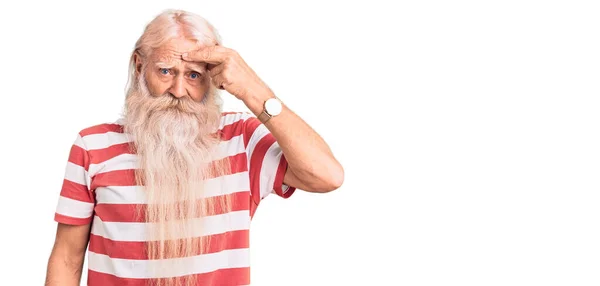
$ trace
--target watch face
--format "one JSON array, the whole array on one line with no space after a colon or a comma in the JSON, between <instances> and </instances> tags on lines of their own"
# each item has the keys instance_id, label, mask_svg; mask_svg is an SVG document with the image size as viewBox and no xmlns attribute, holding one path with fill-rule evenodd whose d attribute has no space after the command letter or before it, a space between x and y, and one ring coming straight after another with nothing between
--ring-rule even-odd
<instances>
[{"instance_id":1,"label":"watch face","mask_svg":"<svg viewBox=\"0 0 600 286\"><path fill-rule=\"evenodd\" d=\"M272 99L267 100L265 104L265 108L268 113L273 116L278 115L282 110L282 106L280 101L274 98L270 98Z\"/></svg>"}]
</instances>

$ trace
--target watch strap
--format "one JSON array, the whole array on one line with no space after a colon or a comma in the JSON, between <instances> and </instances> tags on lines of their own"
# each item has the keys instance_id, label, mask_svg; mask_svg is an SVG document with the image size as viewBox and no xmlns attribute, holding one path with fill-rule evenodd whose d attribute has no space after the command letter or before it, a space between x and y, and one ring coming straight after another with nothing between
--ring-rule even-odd
<instances>
[{"instance_id":1,"label":"watch strap","mask_svg":"<svg viewBox=\"0 0 600 286\"><path fill-rule=\"evenodd\" d=\"M265 111L267 110L263 110L258 116L257 118L264 124L265 123L273 117Z\"/></svg>"}]
</instances>

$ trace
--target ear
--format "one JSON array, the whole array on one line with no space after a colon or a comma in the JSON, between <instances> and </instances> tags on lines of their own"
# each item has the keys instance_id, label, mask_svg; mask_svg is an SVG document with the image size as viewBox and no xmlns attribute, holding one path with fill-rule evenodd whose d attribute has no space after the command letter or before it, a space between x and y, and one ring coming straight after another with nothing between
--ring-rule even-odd
<instances>
[{"instance_id":1,"label":"ear","mask_svg":"<svg viewBox=\"0 0 600 286\"><path fill-rule=\"evenodd\" d=\"M135 69L136 75L139 75L141 73L142 69L142 61L141 57L138 52L135 52L133 56L134 58Z\"/></svg>"}]
</instances>

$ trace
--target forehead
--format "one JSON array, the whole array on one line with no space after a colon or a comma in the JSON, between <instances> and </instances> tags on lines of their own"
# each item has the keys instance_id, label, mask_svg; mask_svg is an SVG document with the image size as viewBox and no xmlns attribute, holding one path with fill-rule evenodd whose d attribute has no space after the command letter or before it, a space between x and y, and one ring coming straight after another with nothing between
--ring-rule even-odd
<instances>
[{"instance_id":1,"label":"forehead","mask_svg":"<svg viewBox=\"0 0 600 286\"><path fill-rule=\"evenodd\" d=\"M183 53L190 52L198 49L201 47L193 41L188 40L184 39L172 39L167 42L161 46L152 51L149 60L151 64L160 64L167 65L175 67L203 68L207 65L204 63L197 63L187 62L183 61L181 57Z\"/></svg>"}]
</instances>

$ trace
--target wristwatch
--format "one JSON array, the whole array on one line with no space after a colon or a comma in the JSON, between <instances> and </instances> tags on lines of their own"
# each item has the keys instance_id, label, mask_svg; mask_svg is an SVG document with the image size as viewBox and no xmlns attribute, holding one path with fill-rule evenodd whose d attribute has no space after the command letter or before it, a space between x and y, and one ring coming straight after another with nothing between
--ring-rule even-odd
<instances>
[{"instance_id":1,"label":"wristwatch","mask_svg":"<svg viewBox=\"0 0 600 286\"><path fill-rule=\"evenodd\" d=\"M279 98L275 97L269 99L265 101L263 108L263 110L261 114L259 114L258 118L263 124L270 120L271 118L280 114L283 108L282 103Z\"/></svg>"}]
</instances>

